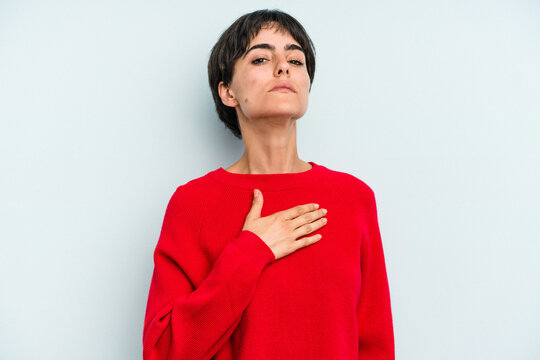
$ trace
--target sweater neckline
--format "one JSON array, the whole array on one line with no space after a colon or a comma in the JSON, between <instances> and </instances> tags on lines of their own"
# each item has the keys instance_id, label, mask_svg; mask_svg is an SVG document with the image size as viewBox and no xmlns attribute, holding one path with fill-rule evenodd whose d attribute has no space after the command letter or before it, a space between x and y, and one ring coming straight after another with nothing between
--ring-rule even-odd
<instances>
[{"instance_id":1,"label":"sweater neckline","mask_svg":"<svg viewBox=\"0 0 540 360\"><path fill-rule=\"evenodd\" d=\"M213 179L221 183L238 187L250 189L271 190L281 190L285 189L306 187L315 184L319 178L324 167L312 161L308 161L312 166L312 168L302 172L294 173L249 174L242 174L229 172L222 167L208 173Z\"/></svg>"}]
</instances>

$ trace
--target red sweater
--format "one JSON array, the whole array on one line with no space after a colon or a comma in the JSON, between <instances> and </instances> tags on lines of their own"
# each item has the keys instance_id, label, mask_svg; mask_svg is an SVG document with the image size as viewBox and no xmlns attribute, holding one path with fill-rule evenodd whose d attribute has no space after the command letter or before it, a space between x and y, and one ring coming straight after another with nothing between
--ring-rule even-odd
<instances>
[{"instance_id":1,"label":"red sweater","mask_svg":"<svg viewBox=\"0 0 540 360\"><path fill-rule=\"evenodd\" d=\"M278 174L242 174L230 173L221 167L178 187L168 203L160 235L154 254L154 269L149 292L143 332L143 360L179 359L252 360L279 359L394 360L394 340L389 288L379 227L374 193L366 183L352 175L309 162L313 167L305 172ZM254 187L262 191L263 197L262 217L302 204L317 203L327 210L327 224L307 236L321 234L322 238L317 242L276 260L274 254L262 239L251 231L241 230L252 203Z\"/></svg>"}]
</instances>

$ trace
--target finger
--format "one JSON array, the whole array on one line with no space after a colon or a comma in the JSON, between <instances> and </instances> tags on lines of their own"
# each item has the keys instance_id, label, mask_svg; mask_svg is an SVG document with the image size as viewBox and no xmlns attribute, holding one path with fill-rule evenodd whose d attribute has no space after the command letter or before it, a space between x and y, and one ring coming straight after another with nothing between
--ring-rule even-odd
<instances>
[{"instance_id":1,"label":"finger","mask_svg":"<svg viewBox=\"0 0 540 360\"><path fill-rule=\"evenodd\" d=\"M288 220L296 218L310 211L316 210L319 206L318 204L314 203L308 203L310 204L299 205L283 211L283 215L285 220Z\"/></svg>"},{"instance_id":2,"label":"finger","mask_svg":"<svg viewBox=\"0 0 540 360\"><path fill-rule=\"evenodd\" d=\"M291 225L292 225L293 229L295 229L306 224L311 223L322 217L326 215L326 209L320 209L312 211L311 211L300 216L294 219L289 220Z\"/></svg>"},{"instance_id":3,"label":"finger","mask_svg":"<svg viewBox=\"0 0 540 360\"><path fill-rule=\"evenodd\" d=\"M323 217L313 222L306 224L303 225L294 230L293 235L298 238L299 237L306 235L318 230L322 227L327 224L327 218Z\"/></svg>"},{"instance_id":4,"label":"finger","mask_svg":"<svg viewBox=\"0 0 540 360\"><path fill-rule=\"evenodd\" d=\"M246 217L247 218L253 219L260 218L263 205L263 197L262 193L258 189L254 189L252 203L251 207Z\"/></svg>"},{"instance_id":5,"label":"finger","mask_svg":"<svg viewBox=\"0 0 540 360\"><path fill-rule=\"evenodd\" d=\"M295 241L294 244L295 251L299 249L310 245L317 242L322 238L322 234L315 234L315 235L307 237L301 238Z\"/></svg>"}]
</instances>

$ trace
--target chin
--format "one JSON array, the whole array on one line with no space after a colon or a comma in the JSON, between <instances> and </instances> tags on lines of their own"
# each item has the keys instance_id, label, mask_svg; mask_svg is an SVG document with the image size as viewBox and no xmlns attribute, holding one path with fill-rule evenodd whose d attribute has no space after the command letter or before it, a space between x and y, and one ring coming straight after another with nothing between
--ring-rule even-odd
<instances>
[{"instance_id":1,"label":"chin","mask_svg":"<svg viewBox=\"0 0 540 360\"><path fill-rule=\"evenodd\" d=\"M260 117L264 118L267 117L279 117L297 119L301 118L304 114L306 112L297 112L291 111L293 112L283 111L272 111L274 112L269 112L261 114L260 113Z\"/></svg>"},{"instance_id":2,"label":"chin","mask_svg":"<svg viewBox=\"0 0 540 360\"><path fill-rule=\"evenodd\" d=\"M286 117L299 118L303 116L306 111L306 107L298 104L292 104L283 102L278 104L274 104L269 107L268 111L265 111L263 116L263 113L259 114L264 117L265 116L280 117L278 116Z\"/></svg>"}]
</instances>

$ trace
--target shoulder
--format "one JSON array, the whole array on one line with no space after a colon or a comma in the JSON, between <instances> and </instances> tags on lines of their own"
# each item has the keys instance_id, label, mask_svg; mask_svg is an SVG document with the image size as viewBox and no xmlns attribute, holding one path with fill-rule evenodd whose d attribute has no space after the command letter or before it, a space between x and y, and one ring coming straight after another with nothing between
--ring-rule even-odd
<instances>
[{"instance_id":1,"label":"shoulder","mask_svg":"<svg viewBox=\"0 0 540 360\"><path fill-rule=\"evenodd\" d=\"M343 193L344 197L355 200L374 201L375 194L372 188L361 178L353 174L342 171L326 168L326 177L330 186Z\"/></svg>"},{"instance_id":2,"label":"shoulder","mask_svg":"<svg viewBox=\"0 0 540 360\"><path fill-rule=\"evenodd\" d=\"M167 212L177 216L180 215L191 218L196 215L197 217L204 211L207 201L213 190L212 183L208 180L207 176L203 176L190 180L183 184L177 186L172 195L167 206Z\"/></svg>"}]
</instances>

